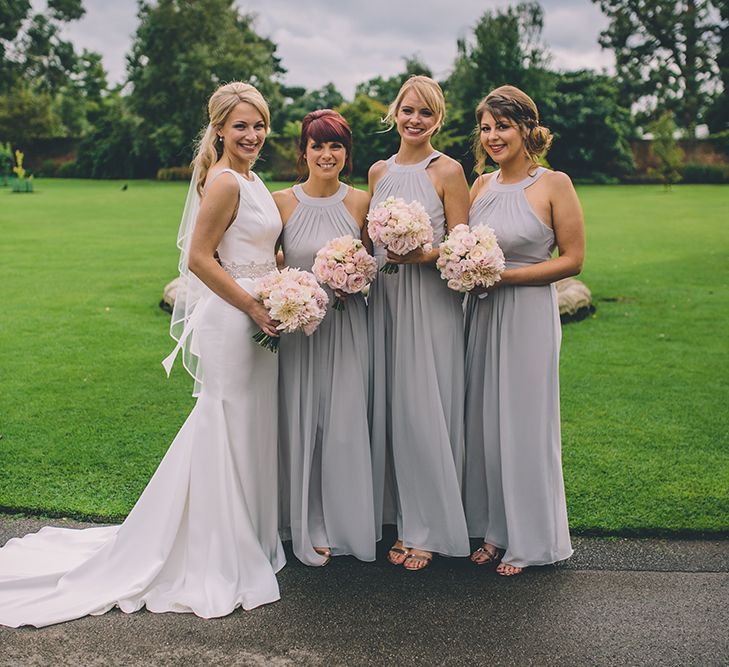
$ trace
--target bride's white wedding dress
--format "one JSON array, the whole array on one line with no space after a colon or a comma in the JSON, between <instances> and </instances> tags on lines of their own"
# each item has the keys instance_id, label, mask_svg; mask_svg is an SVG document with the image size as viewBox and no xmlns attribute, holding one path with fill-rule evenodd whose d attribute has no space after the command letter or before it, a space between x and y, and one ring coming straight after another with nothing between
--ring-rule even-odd
<instances>
[{"instance_id":1,"label":"bride's white wedding dress","mask_svg":"<svg viewBox=\"0 0 729 667\"><path fill-rule=\"evenodd\" d=\"M248 316L207 290L196 306L194 335L201 362L202 380L198 401L131 513L122 525L78 530L49 527L20 539L12 539L0 551L0 624L15 627L22 625L44 626L92 614L101 614L116 606L128 613L145 606L152 612L191 612L206 618L224 616L239 606L248 609L280 599L275 573L286 563L278 533L277 488L277 356L257 345L251 338L258 328ZM231 171L240 182L241 196L237 217L225 233L218 250L221 265L249 292L255 279L275 267L274 246L281 229L280 217L264 184L253 174L250 182Z\"/></svg>"}]
</instances>

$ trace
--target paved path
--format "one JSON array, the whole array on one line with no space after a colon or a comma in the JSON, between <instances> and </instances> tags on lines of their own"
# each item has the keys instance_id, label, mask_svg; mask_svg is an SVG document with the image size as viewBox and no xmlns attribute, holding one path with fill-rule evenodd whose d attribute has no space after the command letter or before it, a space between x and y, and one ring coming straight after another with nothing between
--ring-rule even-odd
<instances>
[{"instance_id":1,"label":"paved path","mask_svg":"<svg viewBox=\"0 0 729 667\"><path fill-rule=\"evenodd\" d=\"M0 665L4 666L215 665L318 666L413 665L536 666L663 665L690 666L729 665L729 540L689 540L574 538L575 557L558 567L534 568L516 579L502 579L489 569L477 568L464 560L437 559L426 572L410 573L385 563L383 546L376 564L364 564L342 557L323 569L306 568L292 558L279 576L282 601L250 612L237 611L226 618L206 621L190 615L112 612L42 629L0 629ZM83 525L59 520L38 521L0 515L0 543L47 525Z\"/></svg>"}]
</instances>

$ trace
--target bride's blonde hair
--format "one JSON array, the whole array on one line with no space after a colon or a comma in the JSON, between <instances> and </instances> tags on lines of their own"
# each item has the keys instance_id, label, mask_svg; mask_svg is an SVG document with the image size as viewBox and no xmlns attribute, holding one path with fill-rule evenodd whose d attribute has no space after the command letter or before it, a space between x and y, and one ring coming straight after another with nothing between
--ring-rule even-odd
<instances>
[{"instance_id":1,"label":"bride's blonde hair","mask_svg":"<svg viewBox=\"0 0 729 667\"><path fill-rule=\"evenodd\" d=\"M421 99L434 114L436 121L433 127L427 134L435 135L443 125L446 113L445 97L439 84L431 78L423 75L413 75L402 85L394 101L390 104L387 114L383 120L389 131L395 124L395 118L406 94L411 91Z\"/></svg>"},{"instance_id":2,"label":"bride's blonde hair","mask_svg":"<svg viewBox=\"0 0 729 667\"><path fill-rule=\"evenodd\" d=\"M253 106L262 116L267 134L270 129L270 113L267 103L261 94L253 85L242 82L232 82L221 86L213 93L208 102L209 125L203 129L192 163L193 168L198 168L198 173L196 186L198 194L202 195L208 171L220 158L223 153L223 143L219 139L217 132L222 128L230 112L241 102L245 102Z\"/></svg>"}]
</instances>

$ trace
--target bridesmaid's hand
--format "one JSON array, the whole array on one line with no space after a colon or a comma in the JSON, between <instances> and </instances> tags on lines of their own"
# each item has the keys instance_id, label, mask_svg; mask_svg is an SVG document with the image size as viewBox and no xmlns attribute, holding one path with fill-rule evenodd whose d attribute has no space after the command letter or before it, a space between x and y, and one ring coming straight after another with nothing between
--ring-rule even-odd
<instances>
[{"instance_id":1,"label":"bridesmaid's hand","mask_svg":"<svg viewBox=\"0 0 729 667\"><path fill-rule=\"evenodd\" d=\"M256 301L249 307L247 313L251 318L260 328L264 333L270 336L277 337L279 336L279 331L275 328L278 326L279 322L271 318L265 307L260 302Z\"/></svg>"},{"instance_id":2,"label":"bridesmaid's hand","mask_svg":"<svg viewBox=\"0 0 729 667\"><path fill-rule=\"evenodd\" d=\"M418 248L409 252L404 255L399 255L387 250L387 262L394 264L413 264L422 263L430 261L430 255L424 252L422 248Z\"/></svg>"},{"instance_id":3,"label":"bridesmaid's hand","mask_svg":"<svg viewBox=\"0 0 729 667\"><path fill-rule=\"evenodd\" d=\"M342 301L346 300L346 299L349 295L349 293L343 291L335 288L334 292L335 296Z\"/></svg>"},{"instance_id":4,"label":"bridesmaid's hand","mask_svg":"<svg viewBox=\"0 0 729 667\"><path fill-rule=\"evenodd\" d=\"M489 294L505 284L504 277L505 272L501 274L501 279L493 285L489 287L478 286L469 291L469 294L476 296L480 296L485 294Z\"/></svg>"}]
</instances>

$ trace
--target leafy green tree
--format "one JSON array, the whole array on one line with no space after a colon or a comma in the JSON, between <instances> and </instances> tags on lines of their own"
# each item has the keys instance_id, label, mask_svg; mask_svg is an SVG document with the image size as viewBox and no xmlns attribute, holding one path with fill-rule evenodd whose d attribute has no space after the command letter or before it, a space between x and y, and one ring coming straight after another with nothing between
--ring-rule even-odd
<instances>
[{"instance_id":1,"label":"leafy green tree","mask_svg":"<svg viewBox=\"0 0 729 667\"><path fill-rule=\"evenodd\" d=\"M282 132L285 126L293 122L299 122L307 113L319 109L329 108L333 109L344 103L344 97L331 81L320 89L309 91L302 87L294 87L282 88L282 93L285 99L284 106L276 115L272 124L275 131Z\"/></svg>"},{"instance_id":2,"label":"leafy green tree","mask_svg":"<svg viewBox=\"0 0 729 667\"><path fill-rule=\"evenodd\" d=\"M666 111L648 127L653 135L651 151L658 163L657 167L649 169L649 174L658 177L664 185L666 190L670 190L671 185L681 180L681 168L683 164L684 154L675 137L678 129L671 112Z\"/></svg>"},{"instance_id":3,"label":"leafy green tree","mask_svg":"<svg viewBox=\"0 0 729 667\"><path fill-rule=\"evenodd\" d=\"M458 40L457 54L452 73L445 84L450 118L444 131L443 141L451 146L453 156L463 161L467 174L473 165L471 154L472 137L475 126L474 110L480 100L493 88L506 84L517 86L529 94L539 106L547 97L551 89L551 80L547 68L550 58L542 42L543 14L541 6L536 2L523 2L512 7L486 11L476 23L471 37Z\"/></svg>"},{"instance_id":4,"label":"leafy green tree","mask_svg":"<svg viewBox=\"0 0 729 667\"><path fill-rule=\"evenodd\" d=\"M7 41L11 41L15 39L23 22L27 16L31 8L30 0L0 0L0 40Z\"/></svg>"},{"instance_id":5,"label":"leafy green tree","mask_svg":"<svg viewBox=\"0 0 729 667\"><path fill-rule=\"evenodd\" d=\"M30 0L0 0L0 92L8 90L12 86L18 75L17 64L10 57L9 53L12 49L12 43L16 38L23 22L26 18L31 8Z\"/></svg>"},{"instance_id":6,"label":"leafy green tree","mask_svg":"<svg viewBox=\"0 0 729 667\"><path fill-rule=\"evenodd\" d=\"M194 140L205 120L207 98L220 83L236 80L248 81L259 88L274 110L280 106L282 101L277 77L284 72L276 53L275 43L255 33L253 16L239 13L232 0L161 0L153 3L139 0L139 25L128 60L128 77L132 87L129 100L132 111L144 120L140 130L149 140L151 149L149 158L153 163L153 171L162 166L172 166L188 163L192 156Z\"/></svg>"},{"instance_id":7,"label":"leafy green tree","mask_svg":"<svg viewBox=\"0 0 729 667\"><path fill-rule=\"evenodd\" d=\"M53 126L54 136L80 136L88 126L88 117L104 93L107 85L100 54L85 51L79 56L70 42L60 38L62 23L77 20L85 14L81 0L47 0L45 11L33 14L31 4L24 1L8 3L0 0L0 93L21 99L25 110L35 106L21 135L16 140L47 137L49 125ZM27 92L37 95L35 102L28 98ZM44 111L40 109L41 104L50 107Z\"/></svg>"},{"instance_id":8,"label":"leafy green tree","mask_svg":"<svg viewBox=\"0 0 729 667\"><path fill-rule=\"evenodd\" d=\"M33 90L23 81L18 81L11 89L4 93L0 94L0 142L9 141L14 148L22 148L31 140L39 138L48 138L61 135L63 131L62 121L55 109L51 95L46 92L37 92Z\"/></svg>"},{"instance_id":9,"label":"leafy green tree","mask_svg":"<svg viewBox=\"0 0 729 667\"><path fill-rule=\"evenodd\" d=\"M720 6L721 25L718 32L720 40L720 46L716 63L720 73L721 88L715 92L712 102L706 116L707 122L712 132L716 133L729 131L729 2L724 2Z\"/></svg>"},{"instance_id":10,"label":"leafy green tree","mask_svg":"<svg viewBox=\"0 0 729 667\"><path fill-rule=\"evenodd\" d=\"M357 85L355 95L365 95L387 106L395 99L403 83L411 76L416 75L433 76L431 69L418 58L417 54L404 58L405 68L403 72L397 75L387 78L379 76Z\"/></svg>"},{"instance_id":11,"label":"leafy green tree","mask_svg":"<svg viewBox=\"0 0 729 667\"><path fill-rule=\"evenodd\" d=\"M47 0L45 12L30 14L31 4L25 0L19 2L10 2L11 8L6 8L7 2L0 2L0 17L2 24L0 31L0 40L5 40L3 54L8 56L8 60L2 63L14 71L15 78L22 77L36 89L53 95L63 88L75 72L77 57L73 45L60 37L61 24L80 19L85 13L81 0ZM10 62L9 52L14 55Z\"/></svg>"},{"instance_id":12,"label":"leafy green tree","mask_svg":"<svg viewBox=\"0 0 729 667\"><path fill-rule=\"evenodd\" d=\"M353 137L353 176L358 177L366 177L370 166L378 160L385 159L395 152L399 145L399 138L395 130L385 131L386 127L382 122L387 112L387 107L382 103L363 94L355 95L354 101L341 105L338 110L345 118L352 129Z\"/></svg>"},{"instance_id":13,"label":"leafy green tree","mask_svg":"<svg viewBox=\"0 0 729 667\"><path fill-rule=\"evenodd\" d=\"M523 2L513 7L485 12L475 25L472 39L459 39L457 45L457 55L453 71L447 82L448 92L456 99L467 101L464 106L472 110L480 99L492 89L500 85L509 84L519 87L536 99L541 97L550 85L545 74L550 58L542 42L543 10L537 2Z\"/></svg>"},{"instance_id":14,"label":"leafy green tree","mask_svg":"<svg viewBox=\"0 0 729 667\"><path fill-rule=\"evenodd\" d=\"M21 66L23 78L33 81L35 89L53 94L58 93L67 83L71 74L75 72L77 57L73 46L70 42L60 39L59 35L60 25L40 13L33 17L25 34L21 40L20 47L23 54L23 59Z\"/></svg>"},{"instance_id":15,"label":"leafy green tree","mask_svg":"<svg viewBox=\"0 0 729 667\"><path fill-rule=\"evenodd\" d=\"M108 92L106 73L103 67L100 54L84 50L82 54L76 57L73 72L52 98L54 109L61 119L63 130L58 136L83 137L94 123L102 107L102 99Z\"/></svg>"},{"instance_id":16,"label":"leafy green tree","mask_svg":"<svg viewBox=\"0 0 729 667\"><path fill-rule=\"evenodd\" d=\"M10 173L14 163L14 155L9 141L4 143L0 142L0 184L7 187Z\"/></svg>"},{"instance_id":17,"label":"leafy green tree","mask_svg":"<svg viewBox=\"0 0 729 667\"><path fill-rule=\"evenodd\" d=\"M621 104L619 90L613 77L586 70L574 72L553 74L553 91L542 103L540 110L541 120L556 136L549 153L549 164L556 169L566 171L574 178L593 179L603 174L617 178L631 171L634 167L630 142L635 133L630 111Z\"/></svg>"},{"instance_id":18,"label":"leafy green tree","mask_svg":"<svg viewBox=\"0 0 729 667\"><path fill-rule=\"evenodd\" d=\"M144 121L129 109L129 101L117 91L104 98L101 102L94 125L81 142L78 148L76 163L74 167L75 175L93 178L112 178L153 177L156 173L153 162L149 160L149 144L140 130Z\"/></svg>"},{"instance_id":19,"label":"leafy green tree","mask_svg":"<svg viewBox=\"0 0 729 667\"><path fill-rule=\"evenodd\" d=\"M102 55L84 49L78 61L77 68L79 87L83 92L84 96L88 103L99 104L108 89L107 75L102 63Z\"/></svg>"},{"instance_id":20,"label":"leafy green tree","mask_svg":"<svg viewBox=\"0 0 729 667\"><path fill-rule=\"evenodd\" d=\"M644 109L640 117L644 120L657 117L667 110L673 110L681 125L690 136L694 135L696 126L701 120L710 98L711 88L718 75L716 60L718 48L718 10L727 0L594 0L609 20L609 26L600 34L600 44L615 53L617 75L621 90L626 99Z\"/></svg>"}]
</instances>

